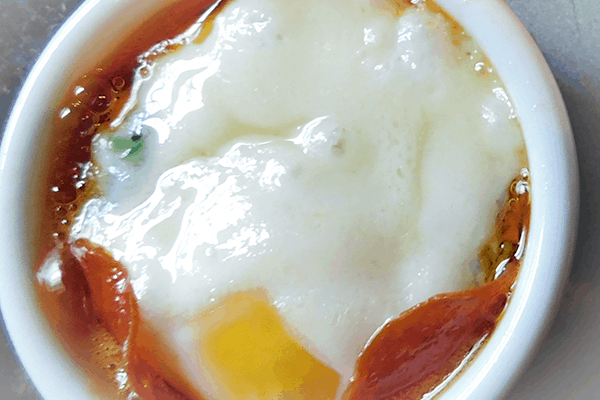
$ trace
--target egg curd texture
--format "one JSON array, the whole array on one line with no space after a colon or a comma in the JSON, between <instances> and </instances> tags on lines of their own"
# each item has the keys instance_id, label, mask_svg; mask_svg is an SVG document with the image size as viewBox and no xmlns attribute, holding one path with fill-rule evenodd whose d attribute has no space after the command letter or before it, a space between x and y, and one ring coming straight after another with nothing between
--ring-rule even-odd
<instances>
[{"instance_id":1,"label":"egg curd texture","mask_svg":"<svg viewBox=\"0 0 600 400\"><path fill-rule=\"evenodd\" d=\"M103 194L85 203L71 230L71 239L86 238L106 249L128 269L143 319L158 333L157 340L174 355L173 360L207 398L258 399L274 377L289 360L281 359L286 354L301 365L280 391L298 390L314 368L333 387L330 398L340 394L351 377L359 353L377 329L404 310L436 294L468 288L481 278L475 262L479 248L492 230L500 196L521 164L524 145L520 128L503 86L471 38L452 35L448 20L420 5L400 13L368 0L234 0L218 13L208 34L154 60L139 72L129 105L113 126L94 139L95 178ZM244 369L263 375L265 385L243 384ZM268 365L254 365L258 353L263 355ZM253 328L257 317L270 327ZM225 353L228 347L241 350L234 356ZM260 338L272 334L273 347ZM213 315L230 308L220 319Z\"/></svg>"}]
</instances>

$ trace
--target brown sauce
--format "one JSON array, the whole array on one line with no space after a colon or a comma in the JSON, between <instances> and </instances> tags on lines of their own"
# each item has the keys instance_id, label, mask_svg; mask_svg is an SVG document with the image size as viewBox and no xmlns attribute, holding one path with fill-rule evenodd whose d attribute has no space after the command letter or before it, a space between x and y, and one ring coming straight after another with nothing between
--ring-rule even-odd
<instances>
[{"instance_id":1,"label":"brown sauce","mask_svg":"<svg viewBox=\"0 0 600 400\"><path fill-rule=\"evenodd\" d=\"M480 287L463 291L438 295L406 311L397 318L385 325L369 344L360 356L356 366L354 379L344 396L344 400L419 399L443 383L448 376L456 370L476 345L492 333L504 310L519 270L519 260L514 257L522 236L528 230L530 209L529 193L517 191L516 186L519 182L524 183L521 177L517 177L510 186L509 197L497 223L494 234L486 248L504 254L504 248L510 248L513 252L496 258L487 272L488 283Z\"/></svg>"},{"instance_id":2,"label":"brown sauce","mask_svg":"<svg viewBox=\"0 0 600 400\"><path fill-rule=\"evenodd\" d=\"M52 251L60 251L63 286L62 290L51 290L42 284L38 286L40 301L50 322L68 350L82 366L108 384L99 384L103 397L125 398L132 392L148 399L202 400L201 396L169 360L170 356L156 345L155 336L140 319L135 298L124 267L118 263L104 250L84 241L67 244L68 234L73 218L83 203L97 192L88 178L91 165L91 140L99 129L107 126L119 113L129 96L135 71L139 64L139 55L163 39L177 36L196 21L215 0L183 0L169 6L133 29L96 68L73 85L61 108L69 111L56 116L53 128L53 153L49 164L50 174L46 188L42 234L45 245L40 252L41 261ZM492 332L505 306L518 271L518 262L512 260L499 279L493 280L495 270L501 262L512 257L529 216L528 195L516 196L512 185L511 196L497 226L495 234L480 253L489 284L472 290L438 296L406 312L384 327L358 360L355 380L345 395L345 399L419 398L436 386L457 367L476 342ZM452 27L452 33L458 44L464 35L461 27L434 2L426 1L427 8L445 15ZM396 0L392 4L399 13L413 5L407 0ZM213 27L210 17L197 40L205 38ZM126 372L127 380L117 384L117 373ZM420 335L410 334L412 328L419 329ZM432 334L422 335L428 329Z\"/></svg>"}]
</instances>

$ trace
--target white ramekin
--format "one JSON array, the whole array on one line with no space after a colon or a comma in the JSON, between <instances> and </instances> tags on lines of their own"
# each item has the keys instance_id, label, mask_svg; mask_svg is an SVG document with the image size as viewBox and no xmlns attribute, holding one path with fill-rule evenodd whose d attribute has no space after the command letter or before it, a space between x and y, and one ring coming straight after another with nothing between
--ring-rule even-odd
<instances>
[{"instance_id":1,"label":"white ramekin","mask_svg":"<svg viewBox=\"0 0 600 400\"><path fill-rule=\"evenodd\" d=\"M577 223L579 190L576 154L566 110L556 84L544 59L530 36L515 16L501 0L437 0L481 45L503 80L519 116L525 137L530 165L532 192L532 214L528 243L517 286L506 313L490 340L464 373L459 376L440 398L446 400L495 400L503 396L528 365L555 314L557 303L571 263ZM92 399L86 375L61 348L39 307L35 293L32 266L37 257L35 246L38 239L32 226L39 222L41 195L39 183L44 171L43 154L50 144L46 134L57 109L57 103L73 80L90 70L125 32L149 14L165 6L165 2L142 0L88 0L72 15L51 40L31 71L15 103L6 127L0 152L0 204L4 205L0 218L0 253L3 261L0 267L0 305L8 333L19 357L41 395L47 400Z\"/></svg>"}]
</instances>

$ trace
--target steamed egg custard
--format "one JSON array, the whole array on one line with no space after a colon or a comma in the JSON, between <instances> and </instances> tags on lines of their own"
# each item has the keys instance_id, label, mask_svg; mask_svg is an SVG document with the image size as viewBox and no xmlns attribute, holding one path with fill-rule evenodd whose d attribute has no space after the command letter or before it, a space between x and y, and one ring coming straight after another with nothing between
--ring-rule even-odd
<instances>
[{"instance_id":1,"label":"steamed egg custard","mask_svg":"<svg viewBox=\"0 0 600 400\"><path fill-rule=\"evenodd\" d=\"M102 248L124 267L141 319L166 357L160 359L199 395L208 399L339 399L352 380L357 360L375 333L406 310L437 294L479 287L484 279L476 257L494 229L499 202L516 172L526 165L523 137L508 95L478 46L433 6L365 0L307 0L300 2L268 0L234 0L213 10L199 29L187 31L183 46L154 58L137 71L130 98L117 118L93 138L90 174L100 193L84 203L70 230L68 243L88 243Z\"/></svg>"}]
</instances>

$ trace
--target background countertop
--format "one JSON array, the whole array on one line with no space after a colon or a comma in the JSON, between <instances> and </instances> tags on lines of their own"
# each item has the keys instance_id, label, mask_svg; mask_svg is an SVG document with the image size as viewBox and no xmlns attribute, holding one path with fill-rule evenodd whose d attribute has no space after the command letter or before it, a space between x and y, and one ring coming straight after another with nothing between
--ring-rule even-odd
<instances>
[{"instance_id":1,"label":"background countertop","mask_svg":"<svg viewBox=\"0 0 600 400\"><path fill-rule=\"evenodd\" d=\"M559 314L533 363L505 400L583 400L600 398L600 273L596 268L600 263L600 148L600 12L600 0L505 0L529 30L541 49L557 80L568 110L578 151L581 185L581 201L579 231L573 268L563 297ZM61 23L82 0L0 0L0 128L4 124L13 101L23 80L42 48ZM40 398L15 358L4 331L0 329L0 393L3 400L36 400Z\"/></svg>"}]
</instances>

